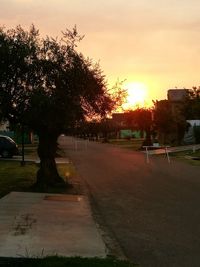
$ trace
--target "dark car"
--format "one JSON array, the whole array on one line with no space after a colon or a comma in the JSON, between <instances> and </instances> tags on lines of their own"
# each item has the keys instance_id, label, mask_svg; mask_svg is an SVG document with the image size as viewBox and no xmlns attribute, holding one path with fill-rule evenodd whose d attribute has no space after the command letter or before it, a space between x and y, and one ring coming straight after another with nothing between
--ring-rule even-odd
<instances>
[{"instance_id":1,"label":"dark car","mask_svg":"<svg viewBox=\"0 0 200 267\"><path fill-rule=\"evenodd\" d=\"M18 155L19 153L18 147L16 143L11 138L7 136L4 136L0 135L0 155L4 158L10 158L14 155Z\"/></svg>"}]
</instances>

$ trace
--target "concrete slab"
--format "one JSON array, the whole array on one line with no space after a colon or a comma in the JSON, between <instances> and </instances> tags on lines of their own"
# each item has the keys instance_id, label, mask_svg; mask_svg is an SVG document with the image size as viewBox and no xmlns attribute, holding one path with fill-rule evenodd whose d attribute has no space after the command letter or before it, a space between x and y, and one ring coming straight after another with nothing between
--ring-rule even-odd
<instances>
[{"instance_id":1,"label":"concrete slab","mask_svg":"<svg viewBox=\"0 0 200 267\"><path fill-rule=\"evenodd\" d=\"M56 163L59 164L69 164L70 162L68 158L62 157L58 157L60 158L55 158ZM34 162L37 164L41 163L40 162L40 159L38 159Z\"/></svg>"},{"instance_id":2,"label":"concrete slab","mask_svg":"<svg viewBox=\"0 0 200 267\"><path fill-rule=\"evenodd\" d=\"M14 161L21 162L22 161L22 157L20 156L14 156L11 158L4 158L0 157L0 161ZM25 157L24 161L27 162L33 162L33 163L37 160L35 158Z\"/></svg>"},{"instance_id":3,"label":"concrete slab","mask_svg":"<svg viewBox=\"0 0 200 267\"><path fill-rule=\"evenodd\" d=\"M55 158L56 163L59 164L69 164L70 162L68 158L62 157L58 157L60 158ZM0 158L1 161L17 161L21 162L22 160L21 156L15 156L12 158ZM31 158L29 157L25 157L24 161L27 162L32 162L38 164L40 163L40 159L38 158L36 159L35 157Z\"/></svg>"},{"instance_id":4,"label":"concrete slab","mask_svg":"<svg viewBox=\"0 0 200 267\"><path fill-rule=\"evenodd\" d=\"M195 151L200 149L200 144L195 144L197 145L187 145L183 146L171 147L167 148L167 149L169 153L178 152L192 150L190 151ZM153 155L164 154L166 153L165 149L162 148L158 149L160 148L153 150L149 150L148 153ZM145 151L144 152L145 154Z\"/></svg>"},{"instance_id":5,"label":"concrete slab","mask_svg":"<svg viewBox=\"0 0 200 267\"><path fill-rule=\"evenodd\" d=\"M49 255L75 256L90 257L106 257L106 248L99 231L92 217L89 202L86 196L78 195L66 195L54 194L18 192L12 192L0 200L0 256L5 257L41 257Z\"/></svg>"}]
</instances>

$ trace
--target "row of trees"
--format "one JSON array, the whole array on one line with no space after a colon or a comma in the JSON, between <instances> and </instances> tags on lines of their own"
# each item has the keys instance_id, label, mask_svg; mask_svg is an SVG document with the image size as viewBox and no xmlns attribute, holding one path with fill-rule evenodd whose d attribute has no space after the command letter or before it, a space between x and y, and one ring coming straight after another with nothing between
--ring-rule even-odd
<instances>
[{"instance_id":1,"label":"row of trees","mask_svg":"<svg viewBox=\"0 0 200 267\"><path fill-rule=\"evenodd\" d=\"M181 101L176 101L162 100L154 102L154 107L150 109L143 108L139 108L125 112L124 114L120 114L121 120L118 121L109 119L100 122L94 121L83 125L77 129L77 133L84 135L84 134L89 135L96 136L100 133L106 140L109 135L117 136L120 130L125 129L139 130L146 133L146 137L144 141L144 145L151 145L157 138L162 143L174 145L179 145L182 143L185 132L188 130L188 125L187 120L191 120L200 119L200 88L193 87L192 89L187 91L186 98ZM196 141L198 141L200 137L198 133L199 129L195 128L196 137Z\"/></svg>"},{"instance_id":2,"label":"row of trees","mask_svg":"<svg viewBox=\"0 0 200 267\"><path fill-rule=\"evenodd\" d=\"M155 101L153 109L147 109L143 108L130 112L130 119L135 123L136 129L144 130L147 134L146 137L145 144L151 144L154 138L157 137L161 143L169 144L174 145L179 145L183 142L183 138L185 133L188 129L189 125L188 126L187 120L200 120L200 87L194 87L191 89L186 91L187 93L185 98L181 101L175 101L165 100ZM195 127L195 133L196 143L199 139L199 134L196 132L200 131ZM131 123L128 124L131 125Z\"/></svg>"},{"instance_id":3,"label":"row of trees","mask_svg":"<svg viewBox=\"0 0 200 267\"><path fill-rule=\"evenodd\" d=\"M0 28L0 120L8 120L11 125L25 128L34 131L39 137L38 153L40 160L40 167L38 172L36 185L42 188L51 185L62 184L63 180L59 175L56 168L55 160L55 156L57 148L57 138L61 133L70 131L73 128L90 117L102 118L107 116L112 110L120 99L119 94L111 95L108 90L105 78L98 64L94 64L92 60L84 57L81 53L77 52L77 44L82 38L74 27L72 31L66 30L60 40L47 37L45 38L40 38L38 30L32 25L28 32L19 26L14 29L7 30L4 28Z\"/></svg>"},{"instance_id":4,"label":"row of trees","mask_svg":"<svg viewBox=\"0 0 200 267\"><path fill-rule=\"evenodd\" d=\"M119 136L119 131L125 129L130 129L140 131L143 133L146 133L146 137L144 143L145 144L150 144L151 142L152 128L152 110L143 108L137 108L137 109L125 112L122 116L122 120L119 122L114 119L109 118L105 118L104 120L99 121L93 120L89 122L85 122L74 130L73 134L78 135L82 137L90 137L97 140L100 135L106 143L107 142L110 136L115 137Z\"/></svg>"}]
</instances>

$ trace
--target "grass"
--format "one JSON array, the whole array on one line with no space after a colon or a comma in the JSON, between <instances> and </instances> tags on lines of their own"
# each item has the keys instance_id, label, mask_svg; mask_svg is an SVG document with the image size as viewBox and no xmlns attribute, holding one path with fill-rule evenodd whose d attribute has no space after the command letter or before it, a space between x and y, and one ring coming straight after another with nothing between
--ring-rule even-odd
<instances>
[{"instance_id":1,"label":"grass","mask_svg":"<svg viewBox=\"0 0 200 267\"><path fill-rule=\"evenodd\" d=\"M35 181L36 174L37 170L37 168L36 164L30 163L26 163L26 165L22 167L20 163L21 162L11 161L0 161L0 197L2 197L12 191L29 191L31 186Z\"/></svg>"},{"instance_id":2,"label":"grass","mask_svg":"<svg viewBox=\"0 0 200 267\"><path fill-rule=\"evenodd\" d=\"M42 259L14 259L10 259L10 264L4 266L26 267L78 267L134 267L138 266L128 261L120 260L114 259L116 258L109 257L105 259L99 258L91 258L71 257L60 257L55 256L51 257L47 257ZM9 265L12 264L14 265Z\"/></svg>"},{"instance_id":3,"label":"grass","mask_svg":"<svg viewBox=\"0 0 200 267\"><path fill-rule=\"evenodd\" d=\"M36 181L36 175L38 170L38 166L34 163L34 159L38 158L37 155L37 145L31 145L27 144L29 145L25 145L25 158L32 158L33 162L26 161L26 164L23 166L21 166L21 160L17 161L5 160L0 160L0 198L12 191L20 191L24 192L33 191L32 186ZM57 168L60 176L67 182L71 183L70 178L75 175L75 170L72 164L68 163L69 164L57 164ZM73 192L72 188L65 188L49 188L48 191L50 193L69 193L69 191L72 193L76 193L75 190Z\"/></svg>"},{"instance_id":4,"label":"grass","mask_svg":"<svg viewBox=\"0 0 200 267\"><path fill-rule=\"evenodd\" d=\"M60 176L66 179L67 182L68 178L70 181L70 177L74 177L76 174L75 168L74 167L72 163L67 163L69 164L57 164L57 169Z\"/></svg>"},{"instance_id":5,"label":"grass","mask_svg":"<svg viewBox=\"0 0 200 267\"><path fill-rule=\"evenodd\" d=\"M131 140L123 139L110 139L109 142L110 144L117 145L123 148L134 150L139 150L141 147L144 139L129 139Z\"/></svg>"},{"instance_id":6,"label":"grass","mask_svg":"<svg viewBox=\"0 0 200 267\"><path fill-rule=\"evenodd\" d=\"M198 158L200 159L200 150L198 150L195 152L191 151L193 150L190 150L186 151L176 152L170 153L170 156L175 157L178 159L185 161L192 165L199 166L200 166L200 160L197 160ZM192 158L196 158L196 161L195 159Z\"/></svg>"},{"instance_id":7,"label":"grass","mask_svg":"<svg viewBox=\"0 0 200 267\"><path fill-rule=\"evenodd\" d=\"M21 166L20 162L14 161L7 161L3 160L5 161L0 161L0 198L12 191L30 192L33 191L32 186L36 181L36 177L38 166L34 163L28 162L23 166ZM75 170L72 164L57 164L57 168L60 176L67 182L72 183L71 179L75 174ZM80 188L70 187L51 187L45 192L52 193L78 193L78 189L80 192Z\"/></svg>"}]
</instances>

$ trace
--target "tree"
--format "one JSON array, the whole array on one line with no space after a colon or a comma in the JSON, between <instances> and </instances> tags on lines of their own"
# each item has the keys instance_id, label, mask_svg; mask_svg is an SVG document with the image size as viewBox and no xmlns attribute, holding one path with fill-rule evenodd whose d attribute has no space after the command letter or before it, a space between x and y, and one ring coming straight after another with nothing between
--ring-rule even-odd
<instances>
[{"instance_id":1,"label":"tree","mask_svg":"<svg viewBox=\"0 0 200 267\"><path fill-rule=\"evenodd\" d=\"M200 87L194 87L188 91L188 96L186 100L185 107L185 116L187 120L199 120L200 118ZM200 126L195 125L193 129L195 140L196 143L200 143ZM191 126L189 123L189 127Z\"/></svg>"},{"instance_id":2,"label":"tree","mask_svg":"<svg viewBox=\"0 0 200 267\"><path fill-rule=\"evenodd\" d=\"M192 89L188 90L188 94L185 103L185 115L186 119L200 119L200 87L192 87Z\"/></svg>"},{"instance_id":3,"label":"tree","mask_svg":"<svg viewBox=\"0 0 200 267\"><path fill-rule=\"evenodd\" d=\"M182 142L186 128L187 125L185 115L185 102L183 101L178 101L180 102L174 101L165 100L162 100L154 102L155 107L153 112L154 116L154 122L155 128L158 133L159 137L159 141L164 144L169 144L180 145Z\"/></svg>"},{"instance_id":4,"label":"tree","mask_svg":"<svg viewBox=\"0 0 200 267\"><path fill-rule=\"evenodd\" d=\"M161 142L163 144L168 143L168 136L172 133L170 132L174 132L174 121L171 106L169 101L167 100L162 100L154 102L155 107L153 113L154 123L157 133L158 131L159 142Z\"/></svg>"},{"instance_id":5,"label":"tree","mask_svg":"<svg viewBox=\"0 0 200 267\"><path fill-rule=\"evenodd\" d=\"M38 154L40 158L40 167L37 174L37 186L44 188L58 184L63 184L63 181L59 175L56 168L55 157L57 146L57 139L60 134L69 130L82 121L89 117L96 116L103 117L112 110L115 104L108 91L105 78L98 64L94 64L92 61L76 51L77 43L83 38L77 34L76 27L72 31L66 30L61 40L50 38L40 39L38 30L33 26L27 32L19 26L15 29L7 30L0 28L0 62L1 66L0 77L0 95L1 117L8 120L12 123L24 125L35 132L39 136Z\"/></svg>"},{"instance_id":6,"label":"tree","mask_svg":"<svg viewBox=\"0 0 200 267\"><path fill-rule=\"evenodd\" d=\"M151 137L152 123L152 113L150 109L142 108L137 108L137 109L130 111L127 114L127 125L131 126L131 128L139 130L146 133L146 137L144 141L143 145L152 145Z\"/></svg>"}]
</instances>

